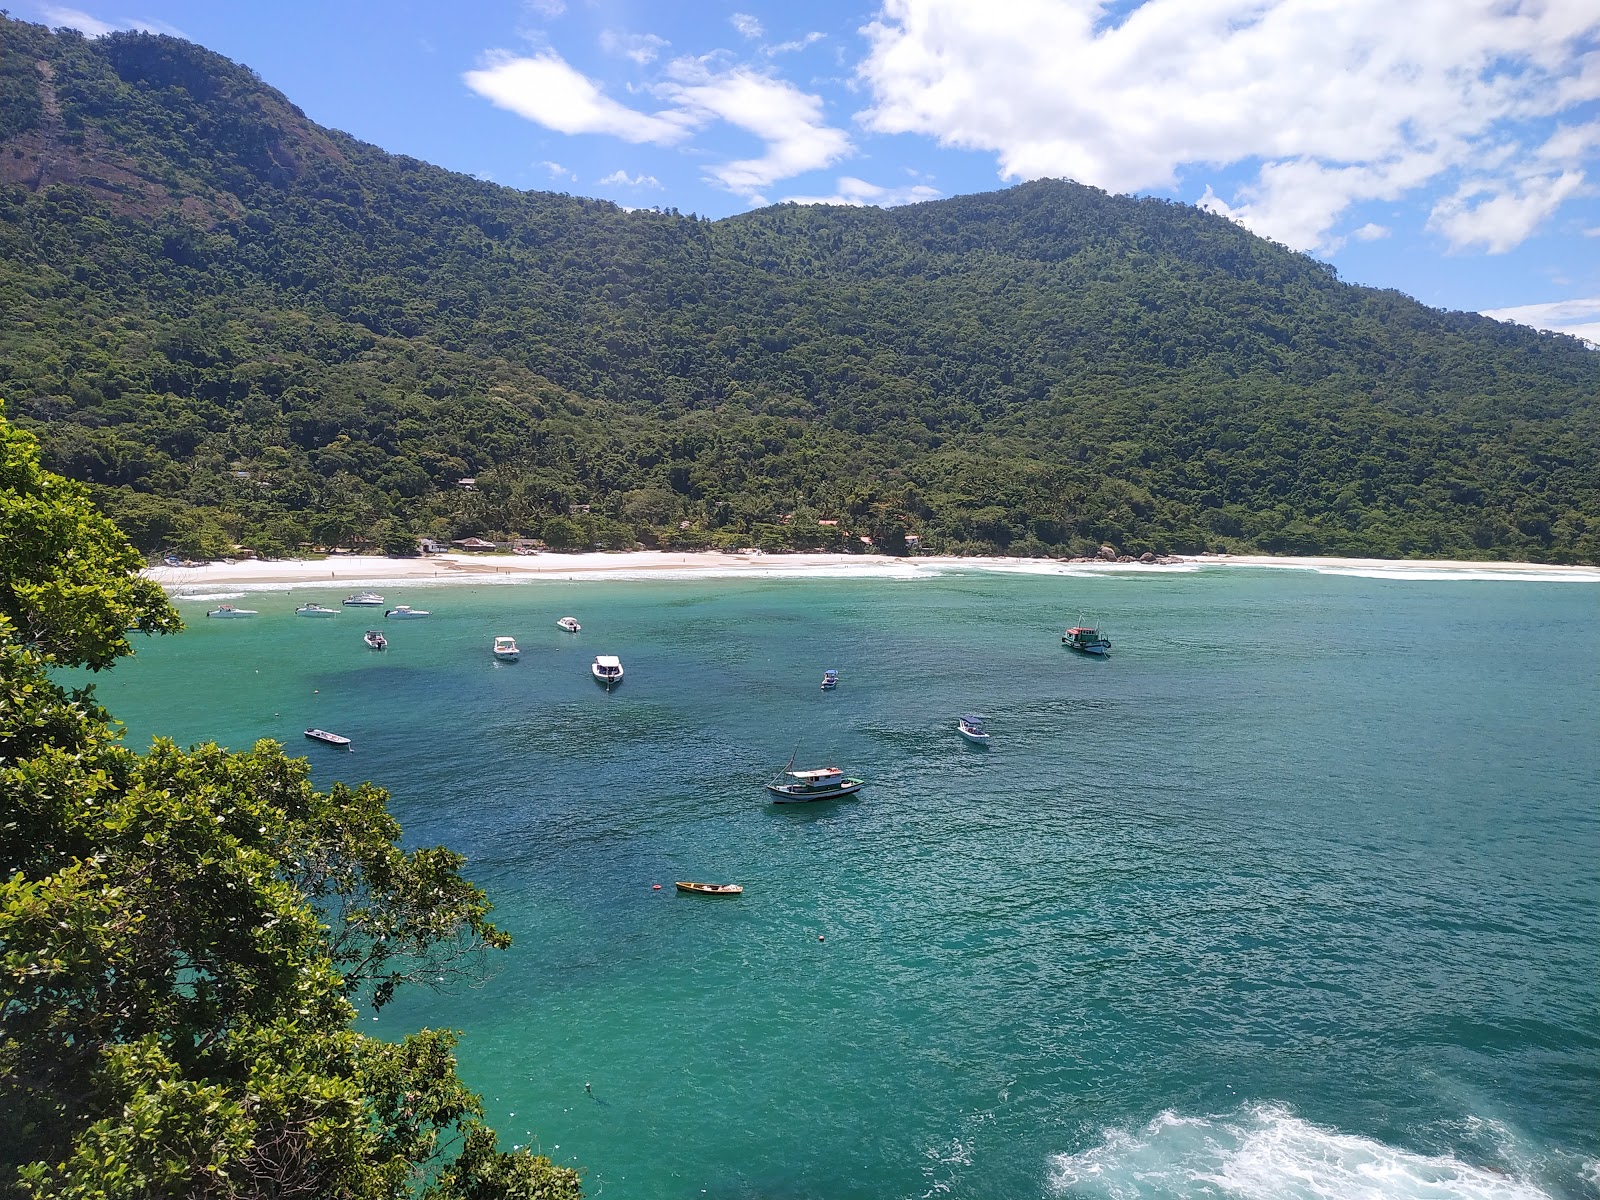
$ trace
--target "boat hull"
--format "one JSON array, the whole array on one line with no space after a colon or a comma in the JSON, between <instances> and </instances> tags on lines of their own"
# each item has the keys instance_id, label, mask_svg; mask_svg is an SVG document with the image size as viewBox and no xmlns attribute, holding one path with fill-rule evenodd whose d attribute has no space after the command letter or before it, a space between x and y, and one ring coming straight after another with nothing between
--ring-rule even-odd
<instances>
[{"instance_id":1,"label":"boat hull","mask_svg":"<svg viewBox=\"0 0 1600 1200\"><path fill-rule=\"evenodd\" d=\"M864 786L863 780L848 779L837 785L824 788L799 788L794 785L786 785L769 783L763 786L772 794L774 803L803 803L827 800L854 794Z\"/></svg>"},{"instance_id":2,"label":"boat hull","mask_svg":"<svg viewBox=\"0 0 1600 1200\"><path fill-rule=\"evenodd\" d=\"M1103 644L1079 644L1068 641L1064 643L1067 648L1082 654L1094 656L1108 656L1110 648L1109 643Z\"/></svg>"},{"instance_id":3,"label":"boat hull","mask_svg":"<svg viewBox=\"0 0 1600 1200\"><path fill-rule=\"evenodd\" d=\"M397 620L406 620L423 619L431 615L429 611L409 611L391 610L385 613L386 619Z\"/></svg>"},{"instance_id":4,"label":"boat hull","mask_svg":"<svg viewBox=\"0 0 1600 1200\"><path fill-rule=\"evenodd\" d=\"M296 609L296 616L312 618L328 618L340 616L339 610L323 609L314 610Z\"/></svg>"},{"instance_id":5,"label":"boat hull","mask_svg":"<svg viewBox=\"0 0 1600 1200\"><path fill-rule=\"evenodd\" d=\"M245 619L258 615L257 610L215 610L207 612L206 616L211 619Z\"/></svg>"},{"instance_id":6,"label":"boat hull","mask_svg":"<svg viewBox=\"0 0 1600 1200\"><path fill-rule=\"evenodd\" d=\"M350 747L351 739L320 729L308 729L303 732L307 739L342 748Z\"/></svg>"},{"instance_id":7,"label":"boat hull","mask_svg":"<svg viewBox=\"0 0 1600 1200\"><path fill-rule=\"evenodd\" d=\"M979 733L971 731L958 725L957 732L966 739L974 744L987 745L991 739L990 735L986 733Z\"/></svg>"},{"instance_id":8,"label":"boat hull","mask_svg":"<svg viewBox=\"0 0 1600 1200\"><path fill-rule=\"evenodd\" d=\"M592 667L591 672L596 681L602 685L608 688L620 683L623 678L621 674L613 675L602 674L598 669Z\"/></svg>"},{"instance_id":9,"label":"boat hull","mask_svg":"<svg viewBox=\"0 0 1600 1200\"><path fill-rule=\"evenodd\" d=\"M743 888L739 885L722 885L683 881L675 882L676 889L686 893L704 895L737 895L742 894Z\"/></svg>"}]
</instances>

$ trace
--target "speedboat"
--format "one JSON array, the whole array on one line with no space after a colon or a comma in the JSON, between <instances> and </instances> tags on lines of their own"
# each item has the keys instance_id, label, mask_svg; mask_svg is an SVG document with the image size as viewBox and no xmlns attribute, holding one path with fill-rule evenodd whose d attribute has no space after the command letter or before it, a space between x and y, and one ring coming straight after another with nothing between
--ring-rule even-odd
<instances>
[{"instance_id":1,"label":"speedboat","mask_svg":"<svg viewBox=\"0 0 1600 1200\"><path fill-rule=\"evenodd\" d=\"M821 690L834 690L838 685L838 671L834 669L828 669L824 671L821 683Z\"/></svg>"},{"instance_id":2,"label":"speedboat","mask_svg":"<svg viewBox=\"0 0 1600 1200\"><path fill-rule=\"evenodd\" d=\"M349 747L352 739L317 728L304 730L304 737L338 747Z\"/></svg>"},{"instance_id":3,"label":"speedboat","mask_svg":"<svg viewBox=\"0 0 1600 1200\"><path fill-rule=\"evenodd\" d=\"M964 737L973 742L986 745L990 742L991 736L984 726L982 718L976 715L969 714L958 717L957 731Z\"/></svg>"},{"instance_id":4,"label":"speedboat","mask_svg":"<svg viewBox=\"0 0 1600 1200\"><path fill-rule=\"evenodd\" d=\"M601 655L595 658L591 667L591 671L595 679L603 684L608 688L622 681L624 672L619 658L615 656Z\"/></svg>"},{"instance_id":5,"label":"speedboat","mask_svg":"<svg viewBox=\"0 0 1600 1200\"><path fill-rule=\"evenodd\" d=\"M363 640L370 648L377 650L384 650L387 646L387 639L381 631L368 629L364 635Z\"/></svg>"},{"instance_id":6,"label":"speedboat","mask_svg":"<svg viewBox=\"0 0 1600 1200\"><path fill-rule=\"evenodd\" d=\"M716 884L697 882L679 881L675 883L676 889L684 892L707 895L735 895L742 894L743 889L741 885L731 884Z\"/></svg>"},{"instance_id":7,"label":"speedboat","mask_svg":"<svg viewBox=\"0 0 1600 1200\"><path fill-rule=\"evenodd\" d=\"M1068 648L1081 653L1100 656L1108 655L1111 645L1109 639L1092 627L1077 626L1066 630L1062 636L1062 642Z\"/></svg>"},{"instance_id":8,"label":"speedboat","mask_svg":"<svg viewBox=\"0 0 1600 1200\"><path fill-rule=\"evenodd\" d=\"M312 602L300 607L295 610L296 615L307 617L335 617L340 615L340 609L328 608Z\"/></svg>"},{"instance_id":9,"label":"speedboat","mask_svg":"<svg viewBox=\"0 0 1600 1200\"><path fill-rule=\"evenodd\" d=\"M427 610L416 610L406 605L402 605L386 611L384 616L388 619L415 619L426 618L432 614Z\"/></svg>"},{"instance_id":10,"label":"speedboat","mask_svg":"<svg viewBox=\"0 0 1600 1200\"><path fill-rule=\"evenodd\" d=\"M384 602L384 596L371 592L364 592L350 595L342 602L344 606L375 607L381 607Z\"/></svg>"},{"instance_id":11,"label":"speedboat","mask_svg":"<svg viewBox=\"0 0 1600 1200\"><path fill-rule=\"evenodd\" d=\"M246 618L258 615L257 610L242 609L229 604L222 604L217 608L206 613L207 618L229 619Z\"/></svg>"},{"instance_id":12,"label":"speedboat","mask_svg":"<svg viewBox=\"0 0 1600 1200\"><path fill-rule=\"evenodd\" d=\"M824 800L852 794L865 785L863 780L845 777L843 771L836 767L799 770L786 769L783 774L794 781L790 783L768 782L764 787L773 794L775 803L791 803Z\"/></svg>"},{"instance_id":13,"label":"speedboat","mask_svg":"<svg viewBox=\"0 0 1600 1200\"><path fill-rule=\"evenodd\" d=\"M493 645L493 655L497 660L514 662L519 660L520 653L513 636L496 636Z\"/></svg>"},{"instance_id":14,"label":"speedboat","mask_svg":"<svg viewBox=\"0 0 1600 1200\"><path fill-rule=\"evenodd\" d=\"M581 626L575 617L569 616L564 616L556 622L557 626L568 632L573 633L580 632Z\"/></svg>"}]
</instances>

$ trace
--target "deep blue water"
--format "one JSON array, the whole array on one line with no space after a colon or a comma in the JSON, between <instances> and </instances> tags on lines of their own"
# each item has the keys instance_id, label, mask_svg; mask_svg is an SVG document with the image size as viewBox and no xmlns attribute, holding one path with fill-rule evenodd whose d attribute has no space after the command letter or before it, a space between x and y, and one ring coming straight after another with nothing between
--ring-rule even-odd
<instances>
[{"instance_id":1,"label":"deep blue water","mask_svg":"<svg viewBox=\"0 0 1600 1200\"><path fill-rule=\"evenodd\" d=\"M189 632L145 646L98 687L139 746L155 732L240 746L270 735L310 755L318 781L371 779L388 788L410 842L459 848L517 943L484 986L403 997L366 1027L390 1035L425 1023L463 1028L462 1066L504 1138L586 1166L590 1196L790 1198L1129 1196L1600 1196L1600 585L1213 570L1061 578L968 573L921 580L645 581L381 589L436 616L387 628L392 649L375 655L359 639L370 612L311 622L289 614L313 592L253 594L254 622L209 622L188 602ZM760 785L794 753L798 765L839 764L871 781L859 798L805 807L771 807ZM1081 616L1097 619L1115 643L1107 662L1070 655L1058 635ZM628 678L609 695L588 677L594 653L620 654ZM738 899L677 896L676 878L741 882ZM952 729L965 710L988 716L993 746L970 747ZM306 744L298 731L313 723L355 738L352 755ZM526 651L517 665L494 664L488 642L509 631ZM841 670L837 692L817 689L823 667ZM585 624L575 637L552 625L570 611Z\"/></svg>"}]
</instances>

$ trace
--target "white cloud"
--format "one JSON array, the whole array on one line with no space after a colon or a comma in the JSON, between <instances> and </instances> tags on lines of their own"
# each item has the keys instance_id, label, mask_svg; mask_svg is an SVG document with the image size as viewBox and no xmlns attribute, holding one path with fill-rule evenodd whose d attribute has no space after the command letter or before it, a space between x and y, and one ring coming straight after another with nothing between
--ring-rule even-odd
<instances>
[{"instance_id":1,"label":"white cloud","mask_svg":"<svg viewBox=\"0 0 1600 1200\"><path fill-rule=\"evenodd\" d=\"M1583 235L1586 237L1600 237L1600 226L1590 228L1583 229Z\"/></svg>"},{"instance_id":2,"label":"white cloud","mask_svg":"<svg viewBox=\"0 0 1600 1200\"><path fill-rule=\"evenodd\" d=\"M1354 230L1350 236L1359 241L1373 241L1389 237L1392 232L1390 227L1375 223L1369 222Z\"/></svg>"},{"instance_id":3,"label":"white cloud","mask_svg":"<svg viewBox=\"0 0 1600 1200\"><path fill-rule=\"evenodd\" d=\"M800 51L825 38L824 33L814 31L806 34L800 38L782 43L762 47L762 53L770 57L780 54Z\"/></svg>"},{"instance_id":4,"label":"white cloud","mask_svg":"<svg viewBox=\"0 0 1600 1200\"><path fill-rule=\"evenodd\" d=\"M668 40L654 34L620 34L604 30L599 37L600 47L608 53L620 54L641 65L646 65L655 60L663 49L671 44Z\"/></svg>"},{"instance_id":5,"label":"white cloud","mask_svg":"<svg viewBox=\"0 0 1600 1200\"><path fill-rule=\"evenodd\" d=\"M550 50L531 57L514 57L504 52L491 52L483 68L465 73L464 80L470 88L496 105L559 132L568 134L591 133L608 134L633 143L673 144L689 132L686 123L673 113L645 114L605 96L595 84Z\"/></svg>"},{"instance_id":6,"label":"white cloud","mask_svg":"<svg viewBox=\"0 0 1600 1200\"><path fill-rule=\"evenodd\" d=\"M798 90L793 84L743 67L720 72L708 71L703 60L683 60L673 63L674 81L660 90L680 107L684 119L700 123L715 118L753 134L766 143L764 155L706 167L706 175L716 184L755 203L766 203L759 192L773 182L832 165L854 150L845 132L824 123L821 98Z\"/></svg>"},{"instance_id":7,"label":"white cloud","mask_svg":"<svg viewBox=\"0 0 1600 1200\"><path fill-rule=\"evenodd\" d=\"M565 0L525 0L524 7L537 15L547 18L552 19L562 16L566 10Z\"/></svg>"},{"instance_id":8,"label":"white cloud","mask_svg":"<svg viewBox=\"0 0 1600 1200\"><path fill-rule=\"evenodd\" d=\"M873 184L855 177L843 176L837 180L835 195L827 196L793 196L784 198L784 202L803 204L821 204L890 207L936 199L943 193L930 186L920 184L897 188L889 188Z\"/></svg>"},{"instance_id":9,"label":"white cloud","mask_svg":"<svg viewBox=\"0 0 1600 1200\"><path fill-rule=\"evenodd\" d=\"M883 0L880 15L864 29L872 48L858 71L874 100L860 118L874 132L930 134L946 146L993 152L1003 179L1064 175L1116 191L1174 188L1182 168L1255 167L1254 179L1225 200L1207 191L1213 207L1297 248L1324 247L1349 206L1487 173L1493 195L1513 198L1490 210L1484 201L1439 215L1434 226L1455 244L1502 244L1520 229L1523 237L1574 189L1555 182L1596 150L1592 124L1550 134L1548 123L1600 98L1600 55L1593 53L1600 12L1592 0L1405 0L1142 0L1125 10L1097 0Z\"/></svg>"},{"instance_id":10,"label":"white cloud","mask_svg":"<svg viewBox=\"0 0 1600 1200\"><path fill-rule=\"evenodd\" d=\"M1454 194L1435 204L1427 226L1444 234L1454 247L1481 245L1490 253L1504 253L1521 243L1568 198L1582 190L1584 175L1578 171L1567 171L1560 174L1535 177L1510 184L1479 180L1462 185Z\"/></svg>"},{"instance_id":11,"label":"white cloud","mask_svg":"<svg viewBox=\"0 0 1600 1200\"><path fill-rule=\"evenodd\" d=\"M574 181L578 179L577 173L559 163L545 159L538 164L546 170L553 179L566 179Z\"/></svg>"},{"instance_id":12,"label":"white cloud","mask_svg":"<svg viewBox=\"0 0 1600 1200\"><path fill-rule=\"evenodd\" d=\"M663 186L656 177L642 173L630 177L625 170L619 169L597 181L601 185L616 185L634 187L647 187L659 189Z\"/></svg>"},{"instance_id":13,"label":"white cloud","mask_svg":"<svg viewBox=\"0 0 1600 1200\"><path fill-rule=\"evenodd\" d=\"M730 16L729 20L734 29L743 37L754 40L763 37L764 29L759 19L752 15L744 13L736 12Z\"/></svg>"},{"instance_id":14,"label":"white cloud","mask_svg":"<svg viewBox=\"0 0 1600 1200\"><path fill-rule=\"evenodd\" d=\"M1600 345L1600 297L1485 310L1481 314L1495 319L1527 325L1540 329L1571 334Z\"/></svg>"}]
</instances>

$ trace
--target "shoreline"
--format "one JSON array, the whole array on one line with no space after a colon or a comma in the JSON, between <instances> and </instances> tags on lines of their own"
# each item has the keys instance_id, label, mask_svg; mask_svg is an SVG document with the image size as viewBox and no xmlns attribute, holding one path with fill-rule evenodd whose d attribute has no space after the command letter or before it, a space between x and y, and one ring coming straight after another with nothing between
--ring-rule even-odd
<instances>
[{"instance_id":1,"label":"shoreline","mask_svg":"<svg viewBox=\"0 0 1600 1200\"><path fill-rule=\"evenodd\" d=\"M546 581L699 578L928 578L959 571L1077 577L1190 573L1211 568L1291 569L1328 574L1438 580L1514 580L1532 582L1600 583L1600 567L1458 560L1366 559L1319 556L1220 555L1176 556L1166 564L1083 562L1007 557L906 557L836 553L746 554L719 552L628 551L569 554L549 552L528 556L487 556L453 553L413 559L350 555L311 560L213 562L197 567L152 566L141 573L179 599L201 592L327 588L332 589L403 585L507 584Z\"/></svg>"}]
</instances>

